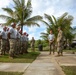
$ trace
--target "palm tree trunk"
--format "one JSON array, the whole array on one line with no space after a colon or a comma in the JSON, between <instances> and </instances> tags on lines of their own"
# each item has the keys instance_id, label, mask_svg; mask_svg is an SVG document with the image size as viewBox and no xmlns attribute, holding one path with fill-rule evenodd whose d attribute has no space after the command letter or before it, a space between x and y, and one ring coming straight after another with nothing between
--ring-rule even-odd
<instances>
[{"instance_id":1,"label":"palm tree trunk","mask_svg":"<svg viewBox=\"0 0 76 75\"><path fill-rule=\"evenodd\" d=\"M23 23L21 26L21 36L23 33Z\"/></svg>"}]
</instances>

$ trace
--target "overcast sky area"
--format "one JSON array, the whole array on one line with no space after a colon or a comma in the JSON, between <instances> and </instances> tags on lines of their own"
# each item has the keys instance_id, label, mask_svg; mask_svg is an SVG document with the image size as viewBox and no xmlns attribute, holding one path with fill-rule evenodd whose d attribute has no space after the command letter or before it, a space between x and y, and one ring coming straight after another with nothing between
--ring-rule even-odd
<instances>
[{"instance_id":1,"label":"overcast sky area","mask_svg":"<svg viewBox=\"0 0 76 75\"><path fill-rule=\"evenodd\" d=\"M33 8L32 16L39 15L44 16L44 13L51 15L55 15L53 16L58 17L62 15L63 13L68 12L68 14L73 16L74 18L72 25L73 26L71 27L76 26L76 0L32 0L32 10ZM41 27L29 27L29 28L25 26L23 29L24 29L24 33L26 31L29 35L29 39L31 39L31 37L35 37L35 39L40 39L40 33L42 32L46 32L46 26L44 24L40 23L39 22L40 26ZM0 14L8 14L6 13L1 9L4 7L11 7L12 8L13 7L13 3L12 0L0 0ZM0 19L0 23L6 22L4 20ZM1 27L0 30L2 30ZM28 0L24 0L26 1Z\"/></svg>"}]
</instances>

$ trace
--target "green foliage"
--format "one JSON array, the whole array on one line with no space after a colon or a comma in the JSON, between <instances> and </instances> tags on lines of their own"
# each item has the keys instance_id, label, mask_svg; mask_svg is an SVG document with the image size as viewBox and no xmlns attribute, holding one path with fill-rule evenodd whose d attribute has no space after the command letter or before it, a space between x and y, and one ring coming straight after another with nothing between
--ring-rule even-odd
<instances>
[{"instance_id":1,"label":"green foliage","mask_svg":"<svg viewBox=\"0 0 76 75\"><path fill-rule=\"evenodd\" d=\"M0 62L5 62L9 63L7 62L14 63L32 63L40 53L38 52L29 52L29 53L21 55L18 55L18 57L13 59L11 59L10 60L9 55L0 56L1 58L0 57Z\"/></svg>"},{"instance_id":2,"label":"green foliage","mask_svg":"<svg viewBox=\"0 0 76 75\"><path fill-rule=\"evenodd\" d=\"M15 72L4 72L0 71L0 75L23 75L23 73Z\"/></svg>"},{"instance_id":3,"label":"green foliage","mask_svg":"<svg viewBox=\"0 0 76 75\"><path fill-rule=\"evenodd\" d=\"M52 29L55 36L55 40L56 40L58 32L58 27L62 27L61 28L64 34L64 38L67 40L68 39L70 43L72 40L75 36L76 35L72 33L74 30L71 26L73 19L74 18L70 15L67 14L69 13L64 13L63 15L57 18L54 16L53 15L51 16L47 14L44 14L44 15L47 20L48 21L43 21L43 23L47 26L46 33L42 32L41 35L41 37L45 40L47 40L48 35L51 29Z\"/></svg>"},{"instance_id":4,"label":"green foliage","mask_svg":"<svg viewBox=\"0 0 76 75\"><path fill-rule=\"evenodd\" d=\"M76 75L76 66L62 66L62 68L66 75Z\"/></svg>"},{"instance_id":5,"label":"green foliage","mask_svg":"<svg viewBox=\"0 0 76 75\"><path fill-rule=\"evenodd\" d=\"M25 1L26 0L13 0L14 4L14 5L13 9L9 7L3 8L4 11L7 12L8 15L0 15L0 19L1 18L6 20L6 23L3 24L8 25L9 25L13 22L14 22L21 26L21 30L23 31L23 26L25 25L26 26L30 26L28 27L33 26L40 26L37 22L37 21L41 21L42 17L39 15L38 15L31 17L32 11L32 9L31 0L28 0L26 4Z\"/></svg>"}]
</instances>

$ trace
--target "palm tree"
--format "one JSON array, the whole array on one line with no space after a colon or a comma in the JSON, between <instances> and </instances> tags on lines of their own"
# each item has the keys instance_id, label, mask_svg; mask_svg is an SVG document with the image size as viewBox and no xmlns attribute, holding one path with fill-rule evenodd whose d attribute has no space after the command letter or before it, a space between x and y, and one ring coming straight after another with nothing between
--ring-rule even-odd
<instances>
[{"instance_id":1,"label":"palm tree","mask_svg":"<svg viewBox=\"0 0 76 75\"><path fill-rule=\"evenodd\" d=\"M8 7L7 8L3 8L3 10L8 13L8 15L0 15L0 18L2 18L6 20L6 23L4 23L5 25L10 25L12 22L14 22L18 24L21 26L21 29L23 31L23 27L25 24L26 26L36 26L36 25L39 26L39 24L37 23L37 21L40 21L43 18L39 15L31 17L31 14L32 14L32 5L31 5L31 0L28 0L27 3L25 4L25 0L13 0L14 3L14 6L13 9ZM13 10L14 9L14 10Z\"/></svg>"},{"instance_id":2,"label":"palm tree","mask_svg":"<svg viewBox=\"0 0 76 75\"><path fill-rule=\"evenodd\" d=\"M69 16L68 13L64 13L63 15L57 18L54 17L56 16L51 15L53 16L47 15L49 14L44 14L46 19L47 19L47 21L43 21L43 24L44 22L47 27L47 28L46 32L48 33L42 33L42 37L45 38L45 35L47 37L49 36L45 34L49 34L49 31L52 29L55 36L56 38L58 33L57 30L59 26L62 28L64 35L64 36L67 42L67 39L69 39L69 41L72 41L73 37L74 39L74 34L72 34L73 28L71 26L73 18L70 14Z\"/></svg>"}]
</instances>

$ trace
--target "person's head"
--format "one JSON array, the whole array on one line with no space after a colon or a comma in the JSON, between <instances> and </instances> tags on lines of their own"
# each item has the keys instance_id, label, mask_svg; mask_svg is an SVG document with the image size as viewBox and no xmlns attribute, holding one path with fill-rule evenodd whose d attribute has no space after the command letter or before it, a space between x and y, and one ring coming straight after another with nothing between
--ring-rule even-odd
<instances>
[{"instance_id":1,"label":"person's head","mask_svg":"<svg viewBox=\"0 0 76 75\"><path fill-rule=\"evenodd\" d=\"M7 29L6 25L4 28L3 26L3 30L6 31Z\"/></svg>"},{"instance_id":2,"label":"person's head","mask_svg":"<svg viewBox=\"0 0 76 75\"><path fill-rule=\"evenodd\" d=\"M9 31L9 28L7 28L7 31Z\"/></svg>"},{"instance_id":3,"label":"person's head","mask_svg":"<svg viewBox=\"0 0 76 75\"><path fill-rule=\"evenodd\" d=\"M22 30L20 30L19 33L22 34Z\"/></svg>"},{"instance_id":4,"label":"person's head","mask_svg":"<svg viewBox=\"0 0 76 75\"><path fill-rule=\"evenodd\" d=\"M26 35L28 33L24 32L23 35Z\"/></svg>"},{"instance_id":5,"label":"person's head","mask_svg":"<svg viewBox=\"0 0 76 75\"><path fill-rule=\"evenodd\" d=\"M53 33L51 29L50 32L51 35Z\"/></svg>"},{"instance_id":6,"label":"person's head","mask_svg":"<svg viewBox=\"0 0 76 75\"><path fill-rule=\"evenodd\" d=\"M30 34L26 34L27 38L29 35Z\"/></svg>"},{"instance_id":7,"label":"person's head","mask_svg":"<svg viewBox=\"0 0 76 75\"><path fill-rule=\"evenodd\" d=\"M62 30L61 29L61 27L58 27L58 31Z\"/></svg>"},{"instance_id":8,"label":"person's head","mask_svg":"<svg viewBox=\"0 0 76 75\"><path fill-rule=\"evenodd\" d=\"M16 23L12 23L11 25L14 29L16 27Z\"/></svg>"},{"instance_id":9,"label":"person's head","mask_svg":"<svg viewBox=\"0 0 76 75\"><path fill-rule=\"evenodd\" d=\"M18 26L15 28L19 31L21 27L19 26Z\"/></svg>"},{"instance_id":10,"label":"person's head","mask_svg":"<svg viewBox=\"0 0 76 75\"><path fill-rule=\"evenodd\" d=\"M34 37L31 38L34 39Z\"/></svg>"}]
</instances>

